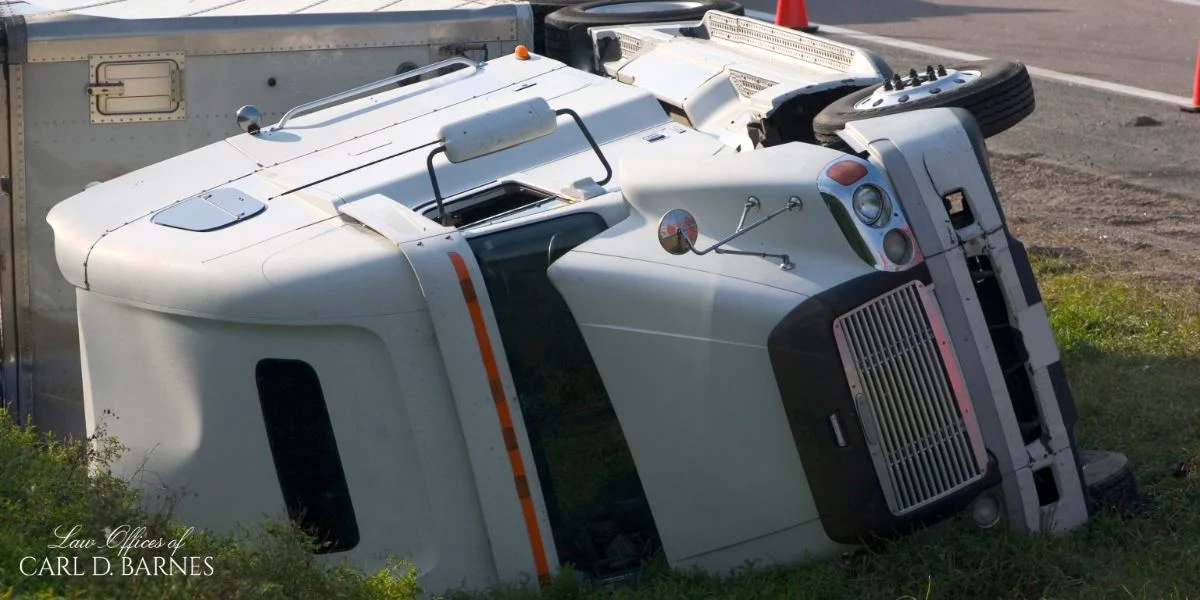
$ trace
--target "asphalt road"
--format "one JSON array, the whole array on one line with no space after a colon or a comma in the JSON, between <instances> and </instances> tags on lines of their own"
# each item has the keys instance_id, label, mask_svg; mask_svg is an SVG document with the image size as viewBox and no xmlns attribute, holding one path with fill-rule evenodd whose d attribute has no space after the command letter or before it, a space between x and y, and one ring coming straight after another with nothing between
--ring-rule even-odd
<instances>
[{"instance_id":1,"label":"asphalt road","mask_svg":"<svg viewBox=\"0 0 1200 600\"><path fill-rule=\"evenodd\" d=\"M811 21L994 58L1010 59L1049 69L1187 97L1191 97L1200 35L1200 0L806 0L807 13ZM774 0L742 0L747 8L774 13L776 6Z\"/></svg>"}]
</instances>

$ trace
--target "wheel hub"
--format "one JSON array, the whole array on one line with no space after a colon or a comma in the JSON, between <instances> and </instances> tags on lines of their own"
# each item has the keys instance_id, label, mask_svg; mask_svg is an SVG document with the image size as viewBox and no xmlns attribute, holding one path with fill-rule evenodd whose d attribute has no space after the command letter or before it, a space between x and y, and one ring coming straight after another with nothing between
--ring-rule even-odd
<instances>
[{"instance_id":1,"label":"wheel hub","mask_svg":"<svg viewBox=\"0 0 1200 600\"><path fill-rule=\"evenodd\" d=\"M936 69L930 64L922 75L912 68L906 78L897 73L871 94L853 105L856 110L868 110L892 106L899 106L919 101L944 92L970 85L980 78L979 71L947 69L940 64Z\"/></svg>"}]
</instances>

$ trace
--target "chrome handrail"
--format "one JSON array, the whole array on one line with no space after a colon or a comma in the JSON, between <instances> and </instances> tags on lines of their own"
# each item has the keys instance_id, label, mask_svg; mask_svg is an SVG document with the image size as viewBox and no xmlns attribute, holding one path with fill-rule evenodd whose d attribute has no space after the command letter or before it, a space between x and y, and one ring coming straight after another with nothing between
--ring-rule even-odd
<instances>
[{"instance_id":1,"label":"chrome handrail","mask_svg":"<svg viewBox=\"0 0 1200 600\"><path fill-rule=\"evenodd\" d=\"M481 68L481 63L465 57L458 56L399 74L294 107L286 112L278 123L272 127L270 131L277 131L283 129L291 118L314 109L357 96L364 93L384 87L455 64L461 64L473 68L476 72Z\"/></svg>"}]
</instances>

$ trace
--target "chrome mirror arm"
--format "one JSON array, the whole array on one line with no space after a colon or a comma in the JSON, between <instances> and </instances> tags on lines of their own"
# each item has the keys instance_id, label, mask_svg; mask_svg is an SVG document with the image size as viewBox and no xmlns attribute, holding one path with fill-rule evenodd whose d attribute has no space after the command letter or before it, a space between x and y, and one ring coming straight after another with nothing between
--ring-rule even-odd
<instances>
[{"instance_id":1,"label":"chrome mirror arm","mask_svg":"<svg viewBox=\"0 0 1200 600\"><path fill-rule=\"evenodd\" d=\"M780 263L779 268L785 271L790 271L794 266L787 254L776 254L757 252L730 250L712 247L704 252L713 251L717 254L729 254L749 256L755 256L765 258L769 257L779 259ZM698 252L691 246L690 241L685 238L682 241L696 254L703 254Z\"/></svg>"},{"instance_id":2,"label":"chrome mirror arm","mask_svg":"<svg viewBox=\"0 0 1200 600\"><path fill-rule=\"evenodd\" d=\"M756 197L750 196L744 206L743 212L736 231L708 248L703 250L696 249L687 237L681 235L682 240L690 251L697 255L704 255L714 251L718 254L732 254L776 258L781 261L780 268L784 270L790 270L794 266L787 254L775 254L721 249L725 244L750 231L784 212L802 209L802 201L797 197L790 197L785 206L748 225L743 225L749 211L757 209L762 205Z\"/></svg>"},{"instance_id":3,"label":"chrome mirror arm","mask_svg":"<svg viewBox=\"0 0 1200 600\"><path fill-rule=\"evenodd\" d=\"M761 206L760 202L756 197L750 196L744 206L742 214L736 229L736 231L740 231L743 229L746 218L751 210L758 210Z\"/></svg>"}]
</instances>

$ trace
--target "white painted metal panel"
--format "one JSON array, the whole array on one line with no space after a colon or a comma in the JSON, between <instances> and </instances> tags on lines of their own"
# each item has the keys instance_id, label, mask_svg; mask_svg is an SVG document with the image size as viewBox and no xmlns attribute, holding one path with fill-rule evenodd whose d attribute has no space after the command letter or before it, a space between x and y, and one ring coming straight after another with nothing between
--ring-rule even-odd
<instances>
[{"instance_id":1,"label":"white painted metal panel","mask_svg":"<svg viewBox=\"0 0 1200 600\"><path fill-rule=\"evenodd\" d=\"M736 279L658 264L590 253L586 244L558 260L550 269L551 279L567 301L578 322L599 369L641 476L668 559L674 563L818 519L775 380L765 342L770 331L804 296ZM657 226L628 229L624 235L654 234ZM820 545L793 550L822 552L829 541L818 538Z\"/></svg>"},{"instance_id":2,"label":"white painted metal panel","mask_svg":"<svg viewBox=\"0 0 1200 600\"><path fill-rule=\"evenodd\" d=\"M82 344L86 352L85 391L96 402L87 415L89 432L102 417L109 432L133 447L155 449L148 456L128 455L116 470L148 488L148 500L154 503L162 485L191 491L174 506L173 515L189 525L223 531L260 522L264 516L287 518L256 398L255 363L264 358L300 359L310 364L318 373L360 530L357 548L321 558L332 563L347 560L369 571L387 566L389 557L409 559L420 571L425 589L443 590L464 584L479 588L495 584L495 571L462 436L452 406L444 400L449 391L438 359L411 340L434 338L428 315L422 311L320 326L287 324L243 325L144 309L81 290L78 303L83 319ZM143 339L167 342L178 351L165 354ZM407 266L393 245L388 247L397 268ZM292 260L321 248L296 246ZM186 359L194 370L183 376L175 366ZM111 407L119 418L100 414ZM155 475L137 477L136 468ZM136 400L138 411L123 410Z\"/></svg>"}]
</instances>

